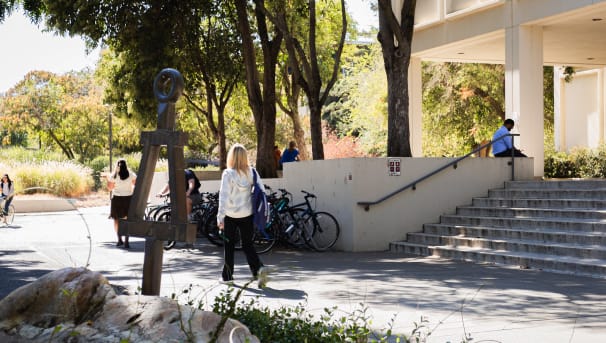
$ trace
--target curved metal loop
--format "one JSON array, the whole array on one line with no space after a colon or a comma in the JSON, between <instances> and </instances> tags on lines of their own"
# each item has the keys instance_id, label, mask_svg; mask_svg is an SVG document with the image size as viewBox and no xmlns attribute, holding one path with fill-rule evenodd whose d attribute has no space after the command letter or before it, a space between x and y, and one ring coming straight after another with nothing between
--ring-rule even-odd
<instances>
[{"instance_id":1,"label":"curved metal loop","mask_svg":"<svg viewBox=\"0 0 606 343\"><path fill-rule=\"evenodd\" d=\"M183 77L180 72L175 69L171 68L165 68L158 74L154 80L153 88L155 97L158 101L162 103L166 103L170 102L175 103L182 94L184 89L184 81ZM170 88L167 93L161 88L164 86L170 81Z\"/></svg>"}]
</instances>

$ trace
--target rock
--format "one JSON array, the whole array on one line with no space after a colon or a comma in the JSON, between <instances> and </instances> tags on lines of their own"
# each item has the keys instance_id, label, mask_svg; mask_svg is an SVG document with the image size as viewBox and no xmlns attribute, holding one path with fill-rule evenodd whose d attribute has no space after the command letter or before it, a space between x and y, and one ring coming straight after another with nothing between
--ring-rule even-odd
<instances>
[{"instance_id":1,"label":"rock","mask_svg":"<svg viewBox=\"0 0 606 343\"><path fill-rule=\"evenodd\" d=\"M198 310L188 306L179 304L173 300L161 297L136 295L116 295L107 281L101 274L84 269L67 268L47 274L36 281L17 289L0 301L0 338L5 342L117 342L124 340L131 342L209 342L212 335L221 321L222 317L212 312ZM244 325L235 320L227 319L217 342L260 342Z\"/></svg>"},{"instance_id":2,"label":"rock","mask_svg":"<svg viewBox=\"0 0 606 343\"><path fill-rule=\"evenodd\" d=\"M79 323L93 316L102 306L106 297L116 297L105 277L98 273L92 272L84 268L66 268L45 275L33 282L17 289L0 301L0 330L7 331L25 322L38 327L47 328L63 322L72 322Z\"/></svg>"}]
</instances>

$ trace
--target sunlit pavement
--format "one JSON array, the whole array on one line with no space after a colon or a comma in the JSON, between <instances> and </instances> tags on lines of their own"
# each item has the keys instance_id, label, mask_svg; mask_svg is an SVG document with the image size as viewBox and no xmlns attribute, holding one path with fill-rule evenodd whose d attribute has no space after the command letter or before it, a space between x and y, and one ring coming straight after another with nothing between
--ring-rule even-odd
<instances>
[{"instance_id":1,"label":"sunlit pavement","mask_svg":"<svg viewBox=\"0 0 606 343\"><path fill-rule=\"evenodd\" d=\"M336 315L341 316L365 308L376 330L386 327L395 314L394 332L408 334L423 317L427 319L426 325L431 331L429 342L460 342L467 333L474 341L489 340L504 342L606 342L606 280L554 274L538 271L480 265L427 258L408 257L389 253L318 253L281 249L261 257L264 263L276 268L266 289L260 290L252 283L243 296L245 302L255 297L263 304L274 307L304 303L309 311L319 316L325 307L338 307ZM17 215L12 226L0 227L0 297L50 271L69 266L86 266L104 274L111 282L128 288L131 293L137 292L141 281L144 241L132 237L130 250L117 248L111 220L107 219L109 207L58 213ZM194 299L208 306L216 295L228 287L218 283L222 261L222 250L200 239L192 250L183 249L183 245L165 253L161 295L169 296L173 293L183 301ZM237 253L235 279L237 287L246 284L251 276L242 253Z\"/></svg>"}]
</instances>

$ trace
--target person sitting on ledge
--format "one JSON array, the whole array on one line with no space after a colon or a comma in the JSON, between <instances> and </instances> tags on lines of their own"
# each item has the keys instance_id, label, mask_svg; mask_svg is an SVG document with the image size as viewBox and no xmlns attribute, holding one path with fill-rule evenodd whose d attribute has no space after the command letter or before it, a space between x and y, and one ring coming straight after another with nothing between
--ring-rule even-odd
<instances>
[{"instance_id":1,"label":"person sitting on ledge","mask_svg":"<svg viewBox=\"0 0 606 343\"><path fill-rule=\"evenodd\" d=\"M511 136L507 136L513 128L515 123L512 119L506 119L503 125L497 130L493 136L492 141L492 152L495 157L508 157L512 156L512 151L514 157L528 157L513 146L513 140Z\"/></svg>"}]
</instances>

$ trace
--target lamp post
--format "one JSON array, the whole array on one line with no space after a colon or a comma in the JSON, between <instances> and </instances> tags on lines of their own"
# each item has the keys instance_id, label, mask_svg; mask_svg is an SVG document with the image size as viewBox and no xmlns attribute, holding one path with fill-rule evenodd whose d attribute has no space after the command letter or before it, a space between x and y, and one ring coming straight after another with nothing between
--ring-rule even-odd
<instances>
[{"instance_id":1,"label":"lamp post","mask_svg":"<svg viewBox=\"0 0 606 343\"><path fill-rule=\"evenodd\" d=\"M108 135L109 141L109 169L110 173L112 172L113 164L112 158L113 146L112 127L112 111L110 107L108 112L109 124L109 137Z\"/></svg>"}]
</instances>

